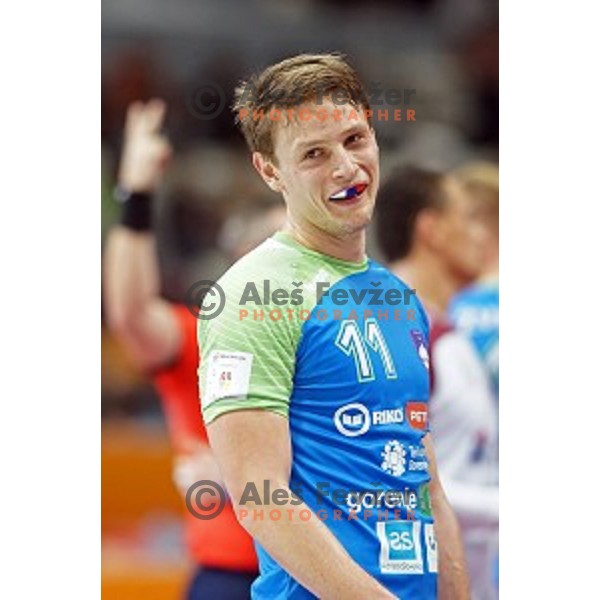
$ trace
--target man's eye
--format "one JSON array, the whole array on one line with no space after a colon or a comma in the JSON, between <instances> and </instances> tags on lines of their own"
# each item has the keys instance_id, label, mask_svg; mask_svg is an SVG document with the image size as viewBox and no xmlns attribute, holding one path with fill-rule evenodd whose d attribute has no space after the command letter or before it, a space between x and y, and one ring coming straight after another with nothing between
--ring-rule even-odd
<instances>
[{"instance_id":1,"label":"man's eye","mask_svg":"<svg viewBox=\"0 0 600 600\"><path fill-rule=\"evenodd\" d=\"M319 158L322 154L322 150L317 148L318 149L312 149L307 152L306 153L304 157L306 159L314 159Z\"/></svg>"},{"instance_id":2,"label":"man's eye","mask_svg":"<svg viewBox=\"0 0 600 600\"><path fill-rule=\"evenodd\" d=\"M350 135L346 140L346 144L350 144L356 143L360 141L365 137L361 134L357 133Z\"/></svg>"}]
</instances>

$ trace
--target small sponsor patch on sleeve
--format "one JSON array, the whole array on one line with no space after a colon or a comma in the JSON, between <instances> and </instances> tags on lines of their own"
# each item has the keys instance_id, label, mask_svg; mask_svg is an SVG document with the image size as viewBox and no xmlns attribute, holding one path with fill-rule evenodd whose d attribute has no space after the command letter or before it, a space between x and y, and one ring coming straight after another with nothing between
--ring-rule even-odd
<instances>
[{"instance_id":1,"label":"small sponsor patch on sleeve","mask_svg":"<svg viewBox=\"0 0 600 600\"><path fill-rule=\"evenodd\" d=\"M438 547L433 524L426 523L424 526L424 533L428 567L430 573L438 573Z\"/></svg>"},{"instance_id":2,"label":"small sponsor patch on sleeve","mask_svg":"<svg viewBox=\"0 0 600 600\"><path fill-rule=\"evenodd\" d=\"M233 397L243 397L248 396L253 358L252 353L223 351L216 350L211 352L207 360L206 382L202 400L203 409L219 399Z\"/></svg>"}]
</instances>

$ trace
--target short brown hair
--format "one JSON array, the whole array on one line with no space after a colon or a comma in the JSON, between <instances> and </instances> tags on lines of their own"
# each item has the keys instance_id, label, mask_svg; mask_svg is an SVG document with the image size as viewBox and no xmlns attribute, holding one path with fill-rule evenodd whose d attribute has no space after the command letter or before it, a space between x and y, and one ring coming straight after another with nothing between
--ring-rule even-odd
<instances>
[{"instance_id":1,"label":"short brown hair","mask_svg":"<svg viewBox=\"0 0 600 600\"><path fill-rule=\"evenodd\" d=\"M395 170L382 187L378 194L376 227L378 243L385 259L389 262L406 258L413 249L415 226L419 214L426 209L434 209L441 210L445 206L446 200L443 185L446 177L443 173L414 166L408 165Z\"/></svg>"},{"instance_id":2,"label":"short brown hair","mask_svg":"<svg viewBox=\"0 0 600 600\"><path fill-rule=\"evenodd\" d=\"M485 162L481 161L468 164L456 170L455 175L477 202L484 216L486 223L491 230L498 234L499 224L499 172L498 165L490 162Z\"/></svg>"},{"instance_id":3,"label":"short brown hair","mask_svg":"<svg viewBox=\"0 0 600 600\"><path fill-rule=\"evenodd\" d=\"M267 118L258 118L274 109L288 109L316 99L317 101L336 92L342 92L349 102L370 111L369 102L364 88L355 70L349 65L341 54L330 54L303 54L288 58L269 67L260 73L241 83L235 90L235 99L232 109L236 117L236 123L240 128L251 151L257 151L270 158L274 158L274 147L272 135L275 120ZM248 118L240 118L240 113L243 109Z\"/></svg>"}]
</instances>

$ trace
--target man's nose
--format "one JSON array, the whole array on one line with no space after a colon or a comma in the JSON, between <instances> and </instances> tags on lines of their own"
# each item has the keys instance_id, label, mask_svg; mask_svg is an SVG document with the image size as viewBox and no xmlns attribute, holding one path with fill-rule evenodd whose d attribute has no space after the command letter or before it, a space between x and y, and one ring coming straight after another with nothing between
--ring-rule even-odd
<instances>
[{"instance_id":1,"label":"man's nose","mask_svg":"<svg viewBox=\"0 0 600 600\"><path fill-rule=\"evenodd\" d=\"M352 154L343 149L336 153L335 158L335 164L333 172L333 177L338 180L347 181L351 181L357 173L358 167L354 160Z\"/></svg>"}]
</instances>

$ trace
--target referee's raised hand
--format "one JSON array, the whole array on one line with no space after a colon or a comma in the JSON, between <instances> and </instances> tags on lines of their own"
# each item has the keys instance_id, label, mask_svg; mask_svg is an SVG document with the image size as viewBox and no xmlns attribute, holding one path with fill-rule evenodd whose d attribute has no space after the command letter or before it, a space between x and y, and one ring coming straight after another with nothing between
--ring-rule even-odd
<instances>
[{"instance_id":1,"label":"referee's raised hand","mask_svg":"<svg viewBox=\"0 0 600 600\"><path fill-rule=\"evenodd\" d=\"M171 146L161 129L163 124L166 110L166 103L158 98L145 102L135 101L128 107L124 132L125 134L119 174L119 186L131 192L143 192L150 193L155 189L163 173L171 155Z\"/></svg>"},{"instance_id":2,"label":"referee's raised hand","mask_svg":"<svg viewBox=\"0 0 600 600\"><path fill-rule=\"evenodd\" d=\"M180 352L182 336L172 305L161 296L161 284L153 222L153 197L171 154L171 147L162 129L166 108L164 101L155 99L148 102L134 102L128 107L124 131L124 139L115 198L121 205L121 217L119 226L112 228L107 237L104 259L104 296L107 320L110 328L122 341L134 359L144 371L161 368L175 360Z\"/></svg>"}]
</instances>

